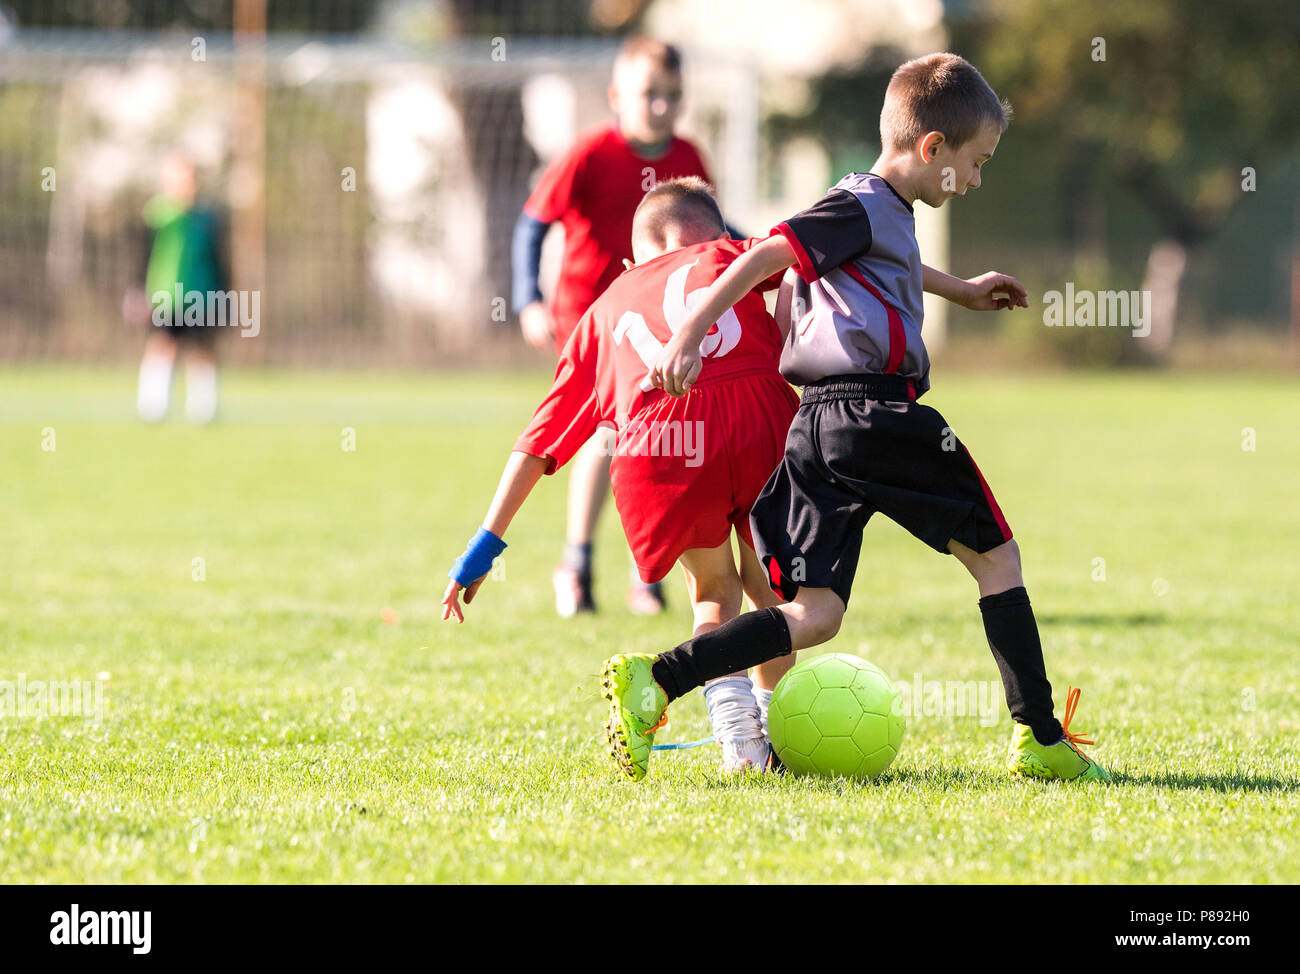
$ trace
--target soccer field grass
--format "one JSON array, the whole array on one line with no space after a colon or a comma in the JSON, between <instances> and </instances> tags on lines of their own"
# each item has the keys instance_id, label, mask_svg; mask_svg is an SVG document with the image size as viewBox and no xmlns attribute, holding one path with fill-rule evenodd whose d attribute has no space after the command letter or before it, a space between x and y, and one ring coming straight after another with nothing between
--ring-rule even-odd
<instances>
[{"instance_id":1,"label":"soccer field grass","mask_svg":"<svg viewBox=\"0 0 1300 974\"><path fill-rule=\"evenodd\" d=\"M670 577L671 612L647 622L622 607L629 560L610 504L597 553L599 615L565 622L552 615L549 576L562 540L565 474L544 481L509 533L503 580L486 584L460 628L436 619L447 569L481 519L513 440L549 383L549 375L226 375L222 422L210 428L136 423L132 371L6 367L0 376L0 693L12 685L0 722L0 882L975 882L1300 882L1300 665L1298 661L1300 406L1292 379L1157 376L937 377L930 397L977 457L1019 540L1059 709L1068 683L1084 690L1074 728L1097 736L1094 755L1116 775L1112 787L1010 781L1000 769L1011 726L998 690L993 726L979 715L912 713L899 759L878 783L782 778L723 780L714 747L657 755L645 782L621 781L601 741L600 662L613 652L665 650L690 634L682 576ZM958 566L879 518L868 527L853 600L839 637L820 650L861 654L899 681L995 681L972 582ZM102 681L103 718L34 715L16 690L18 682ZM689 740L709 733L699 693L677 704L661 740Z\"/></svg>"}]
</instances>

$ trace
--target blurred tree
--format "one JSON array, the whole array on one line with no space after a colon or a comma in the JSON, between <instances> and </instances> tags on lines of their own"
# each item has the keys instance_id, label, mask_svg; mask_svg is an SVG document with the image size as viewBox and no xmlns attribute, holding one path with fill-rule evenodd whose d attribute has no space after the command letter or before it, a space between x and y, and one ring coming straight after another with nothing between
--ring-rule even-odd
<instances>
[{"instance_id":1,"label":"blurred tree","mask_svg":"<svg viewBox=\"0 0 1300 974\"><path fill-rule=\"evenodd\" d=\"M182 29L200 31L230 31L234 28L235 12L232 0L61 0L3 0L18 26L32 28L81 28L149 30ZM366 28L381 0L268 0L266 7L266 24L268 32L353 33Z\"/></svg>"},{"instance_id":2,"label":"blurred tree","mask_svg":"<svg viewBox=\"0 0 1300 974\"><path fill-rule=\"evenodd\" d=\"M1143 288L1152 291L1152 332L1144 350L1158 359L1171 343L1183 272L1189 252L1207 242L1251 189L1267 192L1270 163L1294 151L1300 132L1294 85L1300 74L1300 7L1291 0L1144 0L1139 4L1128 0L993 0L967 12L963 29L979 52L974 56L992 86L1014 103L1017 119L1056 131L1063 143L1075 147L1082 164L1062 170L1063 191L1077 201L1072 226L1076 247L1086 251L1100 219L1091 210L1101 205L1093 189L1102 170L1141 199L1160 229L1161 239L1150 249Z\"/></svg>"},{"instance_id":3,"label":"blurred tree","mask_svg":"<svg viewBox=\"0 0 1300 974\"><path fill-rule=\"evenodd\" d=\"M809 80L809 94L807 108L796 113L773 113L766 118L766 141L770 144L780 144L795 137L811 136L820 142L831 161L830 169L835 180L844 172L863 171L873 163L880 150L879 139L880 106L893 71L909 56L891 44L867 50L856 63L836 66Z\"/></svg>"}]
</instances>

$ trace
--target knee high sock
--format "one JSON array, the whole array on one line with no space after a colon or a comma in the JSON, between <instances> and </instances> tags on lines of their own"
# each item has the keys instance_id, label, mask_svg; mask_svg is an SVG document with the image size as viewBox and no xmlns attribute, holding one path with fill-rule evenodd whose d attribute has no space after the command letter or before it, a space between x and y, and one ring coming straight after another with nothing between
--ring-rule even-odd
<instances>
[{"instance_id":1,"label":"knee high sock","mask_svg":"<svg viewBox=\"0 0 1300 974\"><path fill-rule=\"evenodd\" d=\"M747 613L709 632L699 635L660 655L653 665L652 675L671 701L713 679L742 671L792 651L791 635L783 614L775 607Z\"/></svg>"},{"instance_id":2,"label":"knee high sock","mask_svg":"<svg viewBox=\"0 0 1300 974\"><path fill-rule=\"evenodd\" d=\"M719 743L738 743L762 738L764 734L760 721L759 708L750 678L746 675L735 675L709 681L704 688L705 701L714 735Z\"/></svg>"},{"instance_id":3,"label":"knee high sock","mask_svg":"<svg viewBox=\"0 0 1300 974\"><path fill-rule=\"evenodd\" d=\"M571 568L584 580L589 580L591 576L592 552L592 546L591 542L583 543L566 542L563 549L562 562L565 566Z\"/></svg>"},{"instance_id":4,"label":"knee high sock","mask_svg":"<svg viewBox=\"0 0 1300 974\"><path fill-rule=\"evenodd\" d=\"M208 423L214 418L217 407L217 379L215 366L206 361L194 361L186 363L186 414L189 421L196 423Z\"/></svg>"},{"instance_id":5,"label":"knee high sock","mask_svg":"<svg viewBox=\"0 0 1300 974\"><path fill-rule=\"evenodd\" d=\"M169 406L173 362L170 358L154 355L146 355L141 361L138 380L137 411L141 419L147 422L159 422L166 416Z\"/></svg>"},{"instance_id":6,"label":"knee high sock","mask_svg":"<svg viewBox=\"0 0 1300 974\"><path fill-rule=\"evenodd\" d=\"M1061 722L1054 716L1050 684L1047 679L1038 629L1026 590L1022 585L1002 593L981 597L979 603L988 642L1000 672L1010 713L1014 721L1030 726L1039 744L1050 745L1062 737Z\"/></svg>"},{"instance_id":7,"label":"knee high sock","mask_svg":"<svg viewBox=\"0 0 1300 974\"><path fill-rule=\"evenodd\" d=\"M764 736L768 736L768 715L773 694L773 690L761 688L755 685L753 689L755 698L759 709L759 715L761 728Z\"/></svg>"}]
</instances>

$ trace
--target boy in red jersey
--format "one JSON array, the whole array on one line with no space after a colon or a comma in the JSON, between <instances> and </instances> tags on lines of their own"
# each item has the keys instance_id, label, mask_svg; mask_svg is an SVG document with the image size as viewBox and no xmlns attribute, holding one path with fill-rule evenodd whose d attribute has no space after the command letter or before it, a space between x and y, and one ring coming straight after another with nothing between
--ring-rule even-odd
<instances>
[{"instance_id":1,"label":"boy in red jersey","mask_svg":"<svg viewBox=\"0 0 1300 974\"><path fill-rule=\"evenodd\" d=\"M537 348L561 351L584 312L623 271L623 260L630 258L633 215L645 192L658 182L691 175L711 181L699 153L691 143L673 135L682 99L681 60L676 48L644 36L625 41L616 59L608 97L616 120L584 134L543 173L516 226L512 248L514 307L527 340ZM557 612L566 618L580 611L592 611L591 543L608 488L610 456L608 434L601 433L577 456L570 481L564 557L554 573ZM553 222L564 227L564 262L549 309L543 301L538 282L542 240ZM660 586L634 583L627 597L630 609L651 614L663 608Z\"/></svg>"},{"instance_id":2,"label":"boy in red jersey","mask_svg":"<svg viewBox=\"0 0 1300 974\"><path fill-rule=\"evenodd\" d=\"M779 460L798 399L777 369L785 335L767 310L760 292L778 286L779 277L765 281L721 315L701 344L704 368L691 396L679 400L647 386L646 374L693 304L693 299L750 246L727 238L722 217L706 183L698 179L679 179L656 185L637 208L632 237L636 265L616 280L583 316L562 351L553 388L516 444L482 528L453 568L443 600L443 619L463 620L460 592L471 602L497 554L504 549L503 533L537 481L569 461L600 426L612 431L615 445L611 476L616 504L643 582L657 582L681 561L694 609L694 633L705 633L738 616L744 593L760 608L778 605L754 553L748 511ZM764 769L770 759L762 704L794 660L788 655L757 670L758 697L744 671L711 681L704 696L727 770ZM732 529L741 538L739 569L731 545Z\"/></svg>"}]
</instances>

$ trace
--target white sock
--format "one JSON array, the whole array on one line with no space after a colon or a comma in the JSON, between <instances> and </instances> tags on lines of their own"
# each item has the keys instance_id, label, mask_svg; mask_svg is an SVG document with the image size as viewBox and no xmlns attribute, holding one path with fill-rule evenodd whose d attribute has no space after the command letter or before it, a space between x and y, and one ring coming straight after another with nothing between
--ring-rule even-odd
<instances>
[{"instance_id":1,"label":"white sock","mask_svg":"<svg viewBox=\"0 0 1300 974\"><path fill-rule=\"evenodd\" d=\"M758 708L750 679L746 676L727 676L708 682L704 689L704 696L715 738L721 743L747 741L762 738Z\"/></svg>"},{"instance_id":2,"label":"white sock","mask_svg":"<svg viewBox=\"0 0 1300 974\"><path fill-rule=\"evenodd\" d=\"M195 423L206 423L212 420L216 412L217 398L216 369L212 364L206 361L193 361L186 364L186 413L189 420Z\"/></svg>"},{"instance_id":3,"label":"white sock","mask_svg":"<svg viewBox=\"0 0 1300 974\"><path fill-rule=\"evenodd\" d=\"M173 362L169 357L154 355L147 355L142 359L139 371L137 401L137 411L142 420L153 423L161 421L168 413Z\"/></svg>"},{"instance_id":4,"label":"white sock","mask_svg":"<svg viewBox=\"0 0 1300 974\"><path fill-rule=\"evenodd\" d=\"M755 771L761 773L766 770L771 747L764 737L748 741L729 741L723 743L723 763L724 771L729 772Z\"/></svg>"},{"instance_id":5,"label":"white sock","mask_svg":"<svg viewBox=\"0 0 1300 974\"><path fill-rule=\"evenodd\" d=\"M768 736L768 713L773 693L773 691L754 686L753 691L757 706L759 711L760 723L764 737Z\"/></svg>"}]
</instances>

